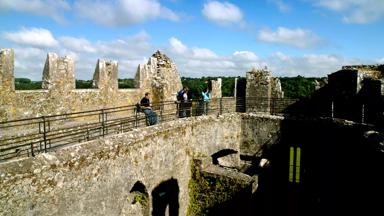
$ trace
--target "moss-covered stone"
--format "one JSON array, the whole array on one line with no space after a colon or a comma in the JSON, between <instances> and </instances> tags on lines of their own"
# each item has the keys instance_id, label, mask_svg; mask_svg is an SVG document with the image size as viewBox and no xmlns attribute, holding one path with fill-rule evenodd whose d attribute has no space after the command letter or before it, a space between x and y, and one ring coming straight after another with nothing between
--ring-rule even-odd
<instances>
[{"instance_id":1,"label":"moss-covered stone","mask_svg":"<svg viewBox=\"0 0 384 216\"><path fill-rule=\"evenodd\" d=\"M212 208L223 203L230 201L234 198L236 194L242 191L246 188L250 186L249 182L243 181L240 179L236 179L225 176L214 176L207 173L202 172L195 162L192 166L192 176L189 182L190 200L188 211L188 215L209 215Z\"/></svg>"}]
</instances>

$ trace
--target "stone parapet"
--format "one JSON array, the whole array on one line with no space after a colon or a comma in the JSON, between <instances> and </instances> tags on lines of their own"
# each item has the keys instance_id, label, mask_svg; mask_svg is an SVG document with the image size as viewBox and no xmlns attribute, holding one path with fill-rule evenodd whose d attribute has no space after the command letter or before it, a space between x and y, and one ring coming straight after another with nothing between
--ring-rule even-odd
<instances>
[{"instance_id":1,"label":"stone parapet","mask_svg":"<svg viewBox=\"0 0 384 216\"><path fill-rule=\"evenodd\" d=\"M14 82L14 55L12 49L2 49L0 52L0 122L24 118L38 117L44 115L52 115L114 107L131 105L139 102L146 92L152 93L152 101L156 102L168 100L175 100L176 93L181 87L181 80L175 64L164 54L157 52L150 58L147 64L143 65L139 65L136 75L137 88L128 90L124 89L118 89L118 62L109 60L98 60L96 66L93 78L93 89L87 90L76 89L75 82L75 61L70 57L60 57L54 53L48 53L43 72L42 85L43 90L35 91L15 91Z\"/></svg>"}]
</instances>

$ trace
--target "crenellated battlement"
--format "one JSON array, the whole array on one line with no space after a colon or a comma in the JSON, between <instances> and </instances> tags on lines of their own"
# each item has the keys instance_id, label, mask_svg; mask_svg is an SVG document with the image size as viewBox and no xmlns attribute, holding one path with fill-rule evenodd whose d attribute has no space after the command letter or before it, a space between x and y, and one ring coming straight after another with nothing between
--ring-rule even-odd
<instances>
[{"instance_id":1,"label":"crenellated battlement","mask_svg":"<svg viewBox=\"0 0 384 216\"><path fill-rule=\"evenodd\" d=\"M96 65L93 77L93 89L85 90L76 89L75 82L75 62L73 58L66 56L62 57L54 53L48 53L42 75L42 86L43 90L33 91L21 91L15 90L14 82L14 53L13 49L0 49L0 121L7 121L22 118L27 118L45 115L51 115L120 106L130 105L138 102L145 92L151 92L154 100L173 100L177 91L181 88L181 83L180 76L174 63L168 58L164 61L165 55L158 51L150 58L147 64L139 65L135 78L136 85L136 89L118 89L118 61L98 59ZM158 67L165 61L169 67Z\"/></svg>"}]
</instances>

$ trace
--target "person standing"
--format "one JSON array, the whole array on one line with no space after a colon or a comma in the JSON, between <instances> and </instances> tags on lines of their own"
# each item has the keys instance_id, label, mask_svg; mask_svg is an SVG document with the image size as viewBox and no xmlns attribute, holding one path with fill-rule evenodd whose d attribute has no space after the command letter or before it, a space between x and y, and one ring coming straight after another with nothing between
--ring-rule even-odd
<instances>
[{"instance_id":1,"label":"person standing","mask_svg":"<svg viewBox=\"0 0 384 216\"><path fill-rule=\"evenodd\" d=\"M210 99L209 89L207 88L203 91L202 91L203 107L203 114L207 115L208 111L208 106Z\"/></svg>"},{"instance_id":2,"label":"person standing","mask_svg":"<svg viewBox=\"0 0 384 216\"><path fill-rule=\"evenodd\" d=\"M188 87L186 87L186 88L183 95L183 117L190 117L192 113L191 112L192 104L191 95Z\"/></svg>"}]
</instances>

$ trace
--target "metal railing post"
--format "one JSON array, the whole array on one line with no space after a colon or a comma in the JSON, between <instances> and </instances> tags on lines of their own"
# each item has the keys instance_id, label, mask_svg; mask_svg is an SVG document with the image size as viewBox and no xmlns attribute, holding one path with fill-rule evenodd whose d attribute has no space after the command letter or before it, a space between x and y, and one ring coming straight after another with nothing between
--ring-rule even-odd
<instances>
[{"instance_id":1,"label":"metal railing post","mask_svg":"<svg viewBox=\"0 0 384 216\"><path fill-rule=\"evenodd\" d=\"M160 122L163 122L163 114L164 104L160 106Z\"/></svg>"},{"instance_id":2,"label":"metal railing post","mask_svg":"<svg viewBox=\"0 0 384 216\"><path fill-rule=\"evenodd\" d=\"M33 143L29 144L31 145L31 156L34 157L35 156L34 153L33 147Z\"/></svg>"},{"instance_id":3,"label":"metal railing post","mask_svg":"<svg viewBox=\"0 0 384 216\"><path fill-rule=\"evenodd\" d=\"M104 109L102 109L101 112L101 117L102 131L102 135L104 138L105 134L105 124L104 113Z\"/></svg>"},{"instance_id":4,"label":"metal railing post","mask_svg":"<svg viewBox=\"0 0 384 216\"><path fill-rule=\"evenodd\" d=\"M223 112L222 108L223 110L222 105L222 98L219 98L219 113L221 116Z\"/></svg>"},{"instance_id":5,"label":"metal railing post","mask_svg":"<svg viewBox=\"0 0 384 216\"><path fill-rule=\"evenodd\" d=\"M108 123L108 112L105 112L104 115L104 117L105 115L104 120L105 134L108 134L109 133L109 129L108 125L107 121Z\"/></svg>"},{"instance_id":6,"label":"metal railing post","mask_svg":"<svg viewBox=\"0 0 384 216\"><path fill-rule=\"evenodd\" d=\"M362 108L361 119L361 123L364 123L365 119L365 106L366 105L362 104Z\"/></svg>"},{"instance_id":7,"label":"metal railing post","mask_svg":"<svg viewBox=\"0 0 384 216\"><path fill-rule=\"evenodd\" d=\"M46 127L46 121L45 116L42 116L43 124L43 133L44 147L44 151L46 154L47 150L47 141L46 132L47 134Z\"/></svg>"},{"instance_id":8,"label":"metal railing post","mask_svg":"<svg viewBox=\"0 0 384 216\"><path fill-rule=\"evenodd\" d=\"M135 107L135 118L134 127L137 128L138 126L138 111Z\"/></svg>"},{"instance_id":9,"label":"metal railing post","mask_svg":"<svg viewBox=\"0 0 384 216\"><path fill-rule=\"evenodd\" d=\"M191 103L187 106L190 106L189 110L189 114L188 112L189 116L188 114L187 117L193 117L193 104L192 100L188 103Z\"/></svg>"},{"instance_id":10,"label":"metal railing post","mask_svg":"<svg viewBox=\"0 0 384 216\"><path fill-rule=\"evenodd\" d=\"M331 118L334 118L334 101L331 101Z\"/></svg>"}]
</instances>

